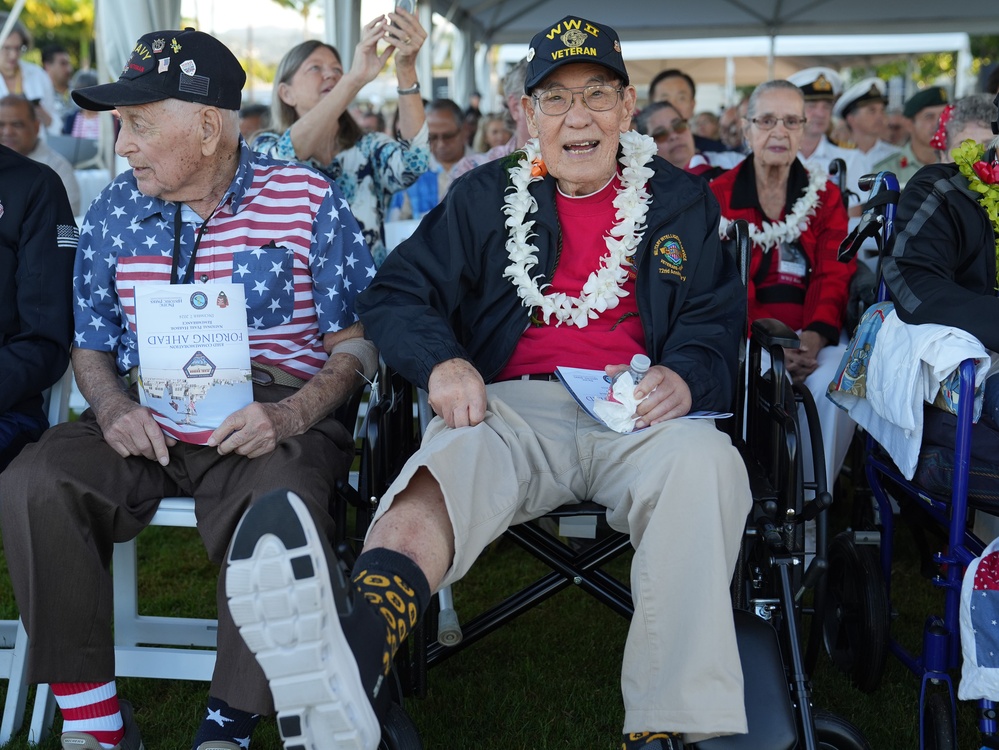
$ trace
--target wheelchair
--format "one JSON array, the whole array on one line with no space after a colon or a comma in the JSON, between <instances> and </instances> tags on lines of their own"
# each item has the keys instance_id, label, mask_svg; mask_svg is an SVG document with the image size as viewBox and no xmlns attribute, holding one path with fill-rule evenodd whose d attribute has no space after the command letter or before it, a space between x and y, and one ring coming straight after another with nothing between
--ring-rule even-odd
<instances>
[{"instance_id":1,"label":"wheelchair","mask_svg":"<svg viewBox=\"0 0 999 750\"><path fill-rule=\"evenodd\" d=\"M868 502L854 508L853 527L834 538L829 549L829 574L824 639L833 661L859 689L869 693L878 687L889 651L919 679L919 748L957 749L956 694L950 674L961 665L959 613L964 570L983 551L986 543L974 534L970 522L975 510L997 513L994 483L991 494L973 483L971 453L974 398L959 398L953 450L924 445L914 478L908 481L885 451L868 433L864 442L864 476L869 492L857 495ZM897 520L912 528L932 585L943 591L943 612L928 614L922 632L922 642L918 652L904 646L891 632L892 567ZM880 273L881 261L892 245L899 184L892 172L882 172L861 177L860 187L871 192L861 223L841 247L841 257L855 253L867 236L878 239L878 302L888 301L888 293ZM978 701L980 748L999 748L995 708L991 700ZM965 360L959 367L959 393L974 393L975 371L973 360ZM924 535L927 529L943 543L942 551L931 554ZM943 475L934 468L945 467Z\"/></svg>"},{"instance_id":2,"label":"wheelchair","mask_svg":"<svg viewBox=\"0 0 999 750\"><path fill-rule=\"evenodd\" d=\"M826 489L821 438L808 389L792 386L784 368L783 347L797 347L797 336L782 323L756 320L746 351L740 355L742 377L750 386L736 388L734 412L726 427L747 463L754 500L732 586L736 632L744 675L749 734L714 738L690 747L702 750L815 750L870 750L863 736L850 722L812 705L809 671L817 659L821 637L815 612L821 609L826 537L825 510L831 499ZM630 588L604 568L631 548L629 536L606 527L604 507L586 502L558 509L542 519L510 527L503 535L550 569L536 581L483 612L460 623L447 591L440 596L397 654L395 668L399 698L427 695L430 669L457 655L515 618L570 586L578 587L627 619L633 614ZM354 506L351 527L338 550L348 562L361 543L379 498L420 440L413 388L395 372L388 372L377 398L371 400L362 432L364 443L357 493L344 493ZM804 482L797 413L799 402L811 417L810 432L814 444L815 482ZM745 283L748 271L749 241L745 222L737 222L728 246L736 256ZM808 570L804 570L804 521L816 518L818 547ZM418 747L407 733L403 739L382 737L385 749ZM588 527L591 540L571 539L566 527ZM803 618L812 613L812 636L805 652ZM801 600L808 589L814 589L812 609L806 609ZM762 372L763 351L770 352L770 366ZM805 502L806 489L814 491L815 499Z\"/></svg>"}]
</instances>

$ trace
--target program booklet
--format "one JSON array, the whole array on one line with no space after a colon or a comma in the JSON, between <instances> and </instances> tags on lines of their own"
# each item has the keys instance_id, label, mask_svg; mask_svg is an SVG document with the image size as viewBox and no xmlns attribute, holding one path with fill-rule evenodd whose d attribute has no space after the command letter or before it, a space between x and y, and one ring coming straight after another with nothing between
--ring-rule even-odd
<instances>
[{"instance_id":1,"label":"program booklet","mask_svg":"<svg viewBox=\"0 0 999 750\"><path fill-rule=\"evenodd\" d=\"M244 288L240 283L180 285L156 284L135 286L135 303L139 362L139 401L149 409L166 434L189 443L204 444L225 418L253 401L253 397Z\"/></svg>"},{"instance_id":2,"label":"program booklet","mask_svg":"<svg viewBox=\"0 0 999 750\"><path fill-rule=\"evenodd\" d=\"M602 370L566 367L556 367L556 375L583 410L595 420L601 423L606 424L594 411L594 404L597 399L606 399L611 386L610 379ZM691 419L721 419L731 417L731 413L707 411L689 412L684 418Z\"/></svg>"}]
</instances>

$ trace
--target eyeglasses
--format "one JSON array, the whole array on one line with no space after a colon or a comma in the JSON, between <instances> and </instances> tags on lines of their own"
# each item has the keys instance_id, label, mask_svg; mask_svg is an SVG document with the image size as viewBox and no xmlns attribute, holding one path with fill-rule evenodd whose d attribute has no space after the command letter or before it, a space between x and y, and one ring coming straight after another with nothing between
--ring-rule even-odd
<instances>
[{"instance_id":1,"label":"eyeglasses","mask_svg":"<svg viewBox=\"0 0 999 750\"><path fill-rule=\"evenodd\" d=\"M0 51L6 54L14 54L19 55L25 53L28 49L27 45L21 45L15 46L5 45L0 47Z\"/></svg>"},{"instance_id":2,"label":"eyeglasses","mask_svg":"<svg viewBox=\"0 0 999 750\"><path fill-rule=\"evenodd\" d=\"M622 89L608 84L598 84L577 88L554 88L546 90L533 96L542 113L551 116L563 115L571 109L576 93L580 94L586 107L593 111L607 111L612 109L618 104Z\"/></svg>"},{"instance_id":3,"label":"eyeglasses","mask_svg":"<svg viewBox=\"0 0 999 750\"><path fill-rule=\"evenodd\" d=\"M677 119L668 125L658 129L651 134L652 137L656 143L661 143L666 141L673 134L679 134L687 131L689 127L688 119Z\"/></svg>"},{"instance_id":4,"label":"eyeglasses","mask_svg":"<svg viewBox=\"0 0 999 750\"><path fill-rule=\"evenodd\" d=\"M762 116L764 117L750 119L751 122L762 130L770 130L774 128L778 122L782 122L787 130L795 130L799 129L807 122L807 118L792 115L784 117L776 117L769 115Z\"/></svg>"},{"instance_id":5,"label":"eyeglasses","mask_svg":"<svg viewBox=\"0 0 999 750\"><path fill-rule=\"evenodd\" d=\"M450 133L438 134L429 134L428 141L432 143L439 141L443 142L452 140L460 135L462 131L458 130Z\"/></svg>"}]
</instances>

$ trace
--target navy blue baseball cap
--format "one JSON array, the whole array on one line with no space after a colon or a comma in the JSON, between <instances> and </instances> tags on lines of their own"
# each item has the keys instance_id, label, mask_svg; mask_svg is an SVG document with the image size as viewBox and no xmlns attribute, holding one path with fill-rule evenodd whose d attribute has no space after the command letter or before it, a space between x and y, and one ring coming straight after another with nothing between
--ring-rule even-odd
<instances>
[{"instance_id":1,"label":"navy blue baseball cap","mask_svg":"<svg viewBox=\"0 0 999 750\"><path fill-rule=\"evenodd\" d=\"M75 90L71 96L79 106L87 110L104 111L121 106L145 104L170 99L178 99L233 110L240 109L242 87L246 80L246 74L236 57L221 41L206 33L187 28L181 31L171 30L153 32L140 37L117 81Z\"/></svg>"},{"instance_id":2,"label":"navy blue baseball cap","mask_svg":"<svg viewBox=\"0 0 999 750\"><path fill-rule=\"evenodd\" d=\"M573 16L567 16L555 24L538 33L532 38L527 56L528 66L525 81L525 93L529 94L544 78L562 65L573 63L593 63L606 67L619 76L625 86L630 82L622 55L619 37L613 28Z\"/></svg>"}]
</instances>

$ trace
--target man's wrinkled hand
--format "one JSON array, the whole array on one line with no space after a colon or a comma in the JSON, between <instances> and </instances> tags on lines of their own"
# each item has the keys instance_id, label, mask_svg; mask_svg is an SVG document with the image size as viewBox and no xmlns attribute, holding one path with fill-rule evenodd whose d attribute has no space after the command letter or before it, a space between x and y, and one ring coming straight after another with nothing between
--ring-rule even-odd
<instances>
[{"instance_id":1,"label":"man's wrinkled hand","mask_svg":"<svg viewBox=\"0 0 999 750\"><path fill-rule=\"evenodd\" d=\"M650 368L635 389L635 397L642 400L636 409L637 421L634 428L638 429L672 419L684 416L690 411L692 400L689 388L684 380L676 372L662 365L655 365ZM605 366L606 374L613 376L628 369L628 365Z\"/></svg>"},{"instance_id":2,"label":"man's wrinkled hand","mask_svg":"<svg viewBox=\"0 0 999 750\"><path fill-rule=\"evenodd\" d=\"M228 416L210 436L207 445L217 447L219 453L224 455L233 453L250 458L260 457L274 450L278 443L284 439L302 432L301 420L293 408L283 403L264 403L254 402Z\"/></svg>"},{"instance_id":3,"label":"man's wrinkled hand","mask_svg":"<svg viewBox=\"0 0 999 750\"><path fill-rule=\"evenodd\" d=\"M164 434L158 423L154 420L149 409L131 400L123 399L111 406L103 408L97 416L106 443L123 457L141 456L165 466L169 463L168 447L175 445L177 440Z\"/></svg>"},{"instance_id":4,"label":"man's wrinkled hand","mask_svg":"<svg viewBox=\"0 0 999 750\"><path fill-rule=\"evenodd\" d=\"M454 428L477 425L484 420L486 405L486 393L484 381L475 367L466 360L457 358L444 361L435 366L431 373L428 385L430 405L449 427Z\"/></svg>"}]
</instances>

